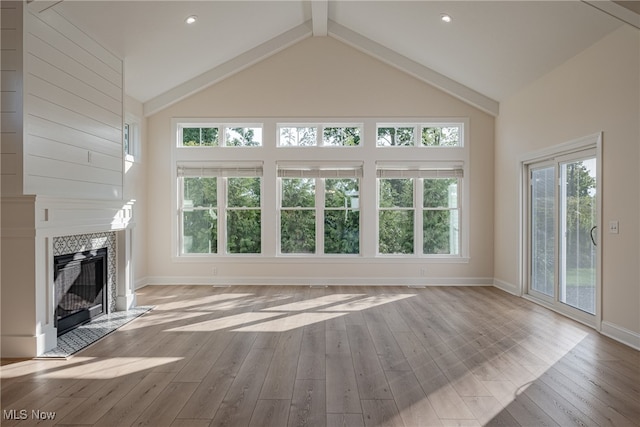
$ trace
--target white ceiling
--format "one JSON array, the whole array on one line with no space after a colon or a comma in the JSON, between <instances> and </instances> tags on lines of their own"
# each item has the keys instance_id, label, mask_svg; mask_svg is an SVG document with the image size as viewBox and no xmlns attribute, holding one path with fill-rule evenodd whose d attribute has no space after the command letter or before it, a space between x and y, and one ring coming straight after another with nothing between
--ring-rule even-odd
<instances>
[{"instance_id":1,"label":"white ceiling","mask_svg":"<svg viewBox=\"0 0 640 427\"><path fill-rule=\"evenodd\" d=\"M622 25L621 21L581 1L328 1L311 2L294 0L282 1L67 1L56 4L53 8L125 60L125 92L145 104L209 71L229 62L249 51L307 22L316 34L328 31L332 37L332 25L358 33L362 39L387 49L496 101L504 100L520 88L548 72ZM190 15L198 15L198 22L188 27L183 20ZM445 24L439 20L442 13L453 16L453 23Z\"/></svg>"}]
</instances>

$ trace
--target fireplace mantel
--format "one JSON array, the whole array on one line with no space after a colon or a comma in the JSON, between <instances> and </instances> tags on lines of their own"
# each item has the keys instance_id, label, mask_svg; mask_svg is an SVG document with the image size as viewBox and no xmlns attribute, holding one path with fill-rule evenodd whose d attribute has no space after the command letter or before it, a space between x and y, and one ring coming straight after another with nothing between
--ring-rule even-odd
<instances>
[{"instance_id":1,"label":"fireplace mantel","mask_svg":"<svg viewBox=\"0 0 640 427\"><path fill-rule=\"evenodd\" d=\"M32 357L37 356L56 346L57 334L54 324L53 272L54 238L97 233L114 233L116 241L116 286L115 305L117 310L127 310L136 304L133 289L133 265L131 240L132 230L135 225L133 218L134 201L77 200L38 196L1 197L2 209L2 311L2 357Z\"/></svg>"}]
</instances>

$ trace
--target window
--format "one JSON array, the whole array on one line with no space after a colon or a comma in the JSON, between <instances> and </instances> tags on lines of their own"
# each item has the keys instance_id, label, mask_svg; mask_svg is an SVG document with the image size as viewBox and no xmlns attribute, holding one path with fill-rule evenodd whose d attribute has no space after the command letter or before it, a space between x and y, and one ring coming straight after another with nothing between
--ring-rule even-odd
<instances>
[{"instance_id":1,"label":"window","mask_svg":"<svg viewBox=\"0 0 640 427\"><path fill-rule=\"evenodd\" d=\"M127 113L126 116L123 128L123 152L126 160L132 162L139 160L141 155L140 136L140 122L138 118L131 114Z\"/></svg>"},{"instance_id":2,"label":"window","mask_svg":"<svg viewBox=\"0 0 640 427\"><path fill-rule=\"evenodd\" d=\"M382 168L377 170L378 180L378 253L387 255L396 254L404 254L443 255L456 256L460 255L460 194L459 190L462 177L462 169L406 169ZM418 206L421 210L417 211Z\"/></svg>"},{"instance_id":3,"label":"window","mask_svg":"<svg viewBox=\"0 0 640 427\"><path fill-rule=\"evenodd\" d=\"M280 166L277 173L280 178L280 230L279 237L281 254L348 254L355 255L360 253L360 231L359 190L362 166L351 166L339 168L310 166L306 167Z\"/></svg>"},{"instance_id":4,"label":"window","mask_svg":"<svg viewBox=\"0 0 640 427\"><path fill-rule=\"evenodd\" d=\"M469 191L463 173L469 162L469 137L464 118L431 119L427 118L391 119L361 118L337 119L239 118L173 119L174 142L172 155L176 199L172 213L172 248L174 256L185 262L203 262L207 259L225 257L235 262L279 261L325 263L327 259L346 264L375 259L384 263L465 262L469 261Z\"/></svg>"},{"instance_id":5,"label":"window","mask_svg":"<svg viewBox=\"0 0 640 427\"><path fill-rule=\"evenodd\" d=\"M233 166L228 164L221 166L206 165L202 166L188 165L180 165L178 171L179 190L181 195L179 212L181 235L181 254L261 254L261 220L262 166L253 165L243 166Z\"/></svg>"},{"instance_id":6,"label":"window","mask_svg":"<svg viewBox=\"0 0 640 427\"><path fill-rule=\"evenodd\" d=\"M193 124L181 124L178 128L179 135L178 142L180 147L217 147L221 146L230 147L257 147L262 145L262 125L220 125L191 123Z\"/></svg>"},{"instance_id":7,"label":"window","mask_svg":"<svg viewBox=\"0 0 640 427\"><path fill-rule=\"evenodd\" d=\"M463 135L462 131L463 127L462 123L435 123L411 124L404 124L400 125L380 123L377 127L377 147L410 147L414 146L429 147L459 147L463 146Z\"/></svg>"},{"instance_id":8,"label":"window","mask_svg":"<svg viewBox=\"0 0 640 427\"><path fill-rule=\"evenodd\" d=\"M359 146L361 141L361 124L312 124L308 125L290 124L278 124L278 146L283 147L309 147L314 146L337 147L350 147ZM319 135L323 137L318 141Z\"/></svg>"}]
</instances>

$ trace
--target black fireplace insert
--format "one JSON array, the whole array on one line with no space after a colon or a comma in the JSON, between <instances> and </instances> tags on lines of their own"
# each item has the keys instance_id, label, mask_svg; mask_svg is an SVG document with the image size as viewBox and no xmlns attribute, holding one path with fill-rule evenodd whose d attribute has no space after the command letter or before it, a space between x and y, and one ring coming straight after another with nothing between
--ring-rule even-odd
<instances>
[{"instance_id":1,"label":"black fireplace insert","mask_svg":"<svg viewBox=\"0 0 640 427\"><path fill-rule=\"evenodd\" d=\"M107 248L87 251L54 257L54 275L56 307L55 320L58 336L92 320L96 317L106 313L107 273Z\"/></svg>"}]
</instances>

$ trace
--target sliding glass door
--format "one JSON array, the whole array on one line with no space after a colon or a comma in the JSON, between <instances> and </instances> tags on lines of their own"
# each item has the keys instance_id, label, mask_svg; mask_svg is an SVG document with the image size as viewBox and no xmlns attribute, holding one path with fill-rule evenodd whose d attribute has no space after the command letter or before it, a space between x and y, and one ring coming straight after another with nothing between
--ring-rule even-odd
<instances>
[{"instance_id":1,"label":"sliding glass door","mask_svg":"<svg viewBox=\"0 0 640 427\"><path fill-rule=\"evenodd\" d=\"M552 305L556 309L569 313L578 311L584 315L596 315L597 263L597 198L596 149L580 151L572 154L527 165L528 184L528 278L527 293L533 297Z\"/></svg>"}]
</instances>

